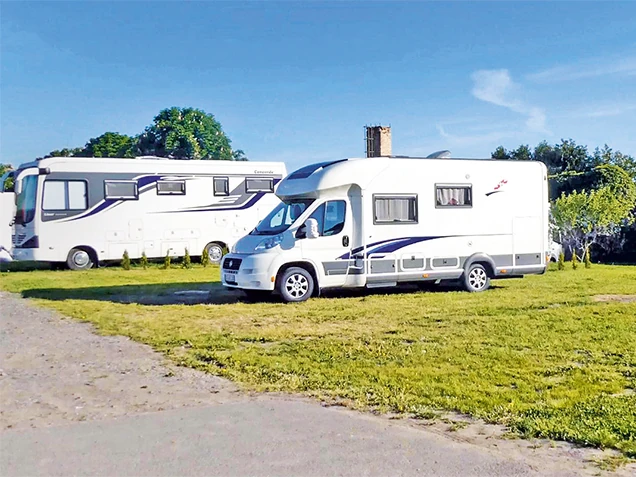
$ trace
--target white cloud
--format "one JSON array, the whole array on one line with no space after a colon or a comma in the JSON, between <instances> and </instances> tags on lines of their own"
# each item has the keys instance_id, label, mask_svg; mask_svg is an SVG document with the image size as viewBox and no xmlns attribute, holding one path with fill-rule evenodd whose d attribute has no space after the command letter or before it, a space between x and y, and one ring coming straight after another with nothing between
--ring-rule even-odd
<instances>
[{"instance_id":1,"label":"white cloud","mask_svg":"<svg viewBox=\"0 0 636 477\"><path fill-rule=\"evenodd\" d=\"M566 117L573 118L595 118L619 116L629 113L636 110L636 103L602 103L598 104L588 105L584 107L577 109L566 114Z\"/></svg>"},{"instance_id":2,"label":"white cloud","mask_svg":"<svg viewBox=\"0 0 636 477\"><path fill-rule=\"evenodd\" d=\"M550 82L567 81L611 75L636 75L636 56L623 56L625 57L601 58L589 59L581 62L562 65L527 75L527 79L538 82Z\"/></svg>"},{"instance_id":3,"label":"white cloud","mask_svg":"<svg viewBox=\"0 0 636 477\"><path fill-rule=\"evenodd\" d=\"M536 132L548 133L546 126L546 114L541 108L527 104L519 98L521 89L511 78L508 70L504 69L498 70L481 70L474 72L471 76L474 83L472 93L477 99L506 108L512 111L526 116L525 124L528 130Z\"/></svg>"}]
</instances>

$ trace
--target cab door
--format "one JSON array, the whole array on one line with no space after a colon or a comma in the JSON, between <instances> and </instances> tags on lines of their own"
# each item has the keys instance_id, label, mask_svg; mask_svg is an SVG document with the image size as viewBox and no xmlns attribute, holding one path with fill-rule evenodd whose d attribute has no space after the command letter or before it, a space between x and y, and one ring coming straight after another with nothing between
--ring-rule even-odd
<instances>
[{"instance_id":1,"label":"cab door","mask_svg":"<svg viewBox=\"0 0 636 477\"><path fill-rule=\"evenodd\" d=\"M349 265L349 257L351 249L352 220L348 202L343 199L326 201L316 207L309 217L317 220L319 236L315 238L305 238L301 240L303 258L313 262L318 268L319 282L318 286L322 288L343 286L345 284Z\"/></svg>"}]
</instances>

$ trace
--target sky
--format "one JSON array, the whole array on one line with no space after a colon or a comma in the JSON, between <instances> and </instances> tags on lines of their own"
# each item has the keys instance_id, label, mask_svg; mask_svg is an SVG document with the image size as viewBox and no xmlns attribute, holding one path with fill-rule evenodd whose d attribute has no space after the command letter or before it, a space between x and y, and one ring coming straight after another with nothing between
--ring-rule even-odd
<instances>
[{"instance_id":1,"label":"sky","mask_svg":"<svg viewBox=\"0 0 636 477\"><path fill-rule=\"evenodd\" d=\"M546 140L553 145L568 137L591 148L605 145L636 156L636 2L413 2L333 1L123 2L0 2L0 162L16 165L60 148L81 146L108 130L133 135L140 133L161 109L173 106L198 108L215 115L236 149L243 149L253 161L285 161L289 170L320 160L365 156L364 127L370 125L392 126L393 154L417 156L448 148L455 157L487 157L500 144L509 149Z\"/></svg>"}]
</instances>

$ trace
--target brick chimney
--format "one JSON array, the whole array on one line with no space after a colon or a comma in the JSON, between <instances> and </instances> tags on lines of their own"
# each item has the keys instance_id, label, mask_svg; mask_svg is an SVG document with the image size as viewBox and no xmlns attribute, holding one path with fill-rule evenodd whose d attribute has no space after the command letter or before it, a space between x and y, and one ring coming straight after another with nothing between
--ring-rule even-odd
<instances>
[{"instance_id":1,"label":"brick chimney","mask_svg":"<svg viewBox=\"0 0 636 477\"><path fill-rule=\"evenodd\" d=\"M372 157L391 156L392 152L391 135L391 127L375 126L366 126L366 157L368 158Z\"/></svg>"}]
</instances>

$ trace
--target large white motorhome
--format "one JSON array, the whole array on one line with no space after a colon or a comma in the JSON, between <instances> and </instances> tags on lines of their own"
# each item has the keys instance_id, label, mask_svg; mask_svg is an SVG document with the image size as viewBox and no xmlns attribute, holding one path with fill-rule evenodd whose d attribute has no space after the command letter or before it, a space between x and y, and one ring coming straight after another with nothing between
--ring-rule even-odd
<instances>
[{"instance_id":1,"label":"large white motorhome","mask_svg":"<svg viewBox=\"0 0 636 477\"><path fill-rule=\"evenodd\" d=\"M12 187L5 186L13 177L15 171L10 171L0 176L0 261L4 261L10 259L9 252L11 248L11 241L12 231L11 224L14 218L15 198Z\"/></svg>"},{"instance_id":2,"label":"large white motorhome","mask_svg":"<svg viewBox=\"0 0 636 477\"><path fill-rule=\"evenodd\" d=\"M282 202L249 234L240 240L222 262L222 282L226 287L243 289L248 295L256 296L277 291L284 301L302 301L324 289L338 287L385 287L407 282L438 283L443 280L460 281L467 290L476 292L488 289L491 279L545 273L548 246L548 185L546 168L541 162L467 159L445 159L381 157L364 159L346 159L309 165L294 172L283 180L276 191Z\"/></svg>"},{"instance_id":3,"label":"large white motorhome","mask_svg":"<svg viewBox=\"0 0 636 477\"><path fill-rule=\"evenodd\" d=\"M142 158L134 159L53 157L22 165L16 173L16 207L12 253L15 260L66 263L70 269L88 269L103 261L120 260L126 250L132 260L140 257L144 252L149 259L167 256L183 256L187 248L192 257L201 255L206 247L212 262L219 262L225 249L254 227L279 201L274 192L276 186L286 174L285 163L217 161L194 161Z\"/></svg>"}]
</instances>

